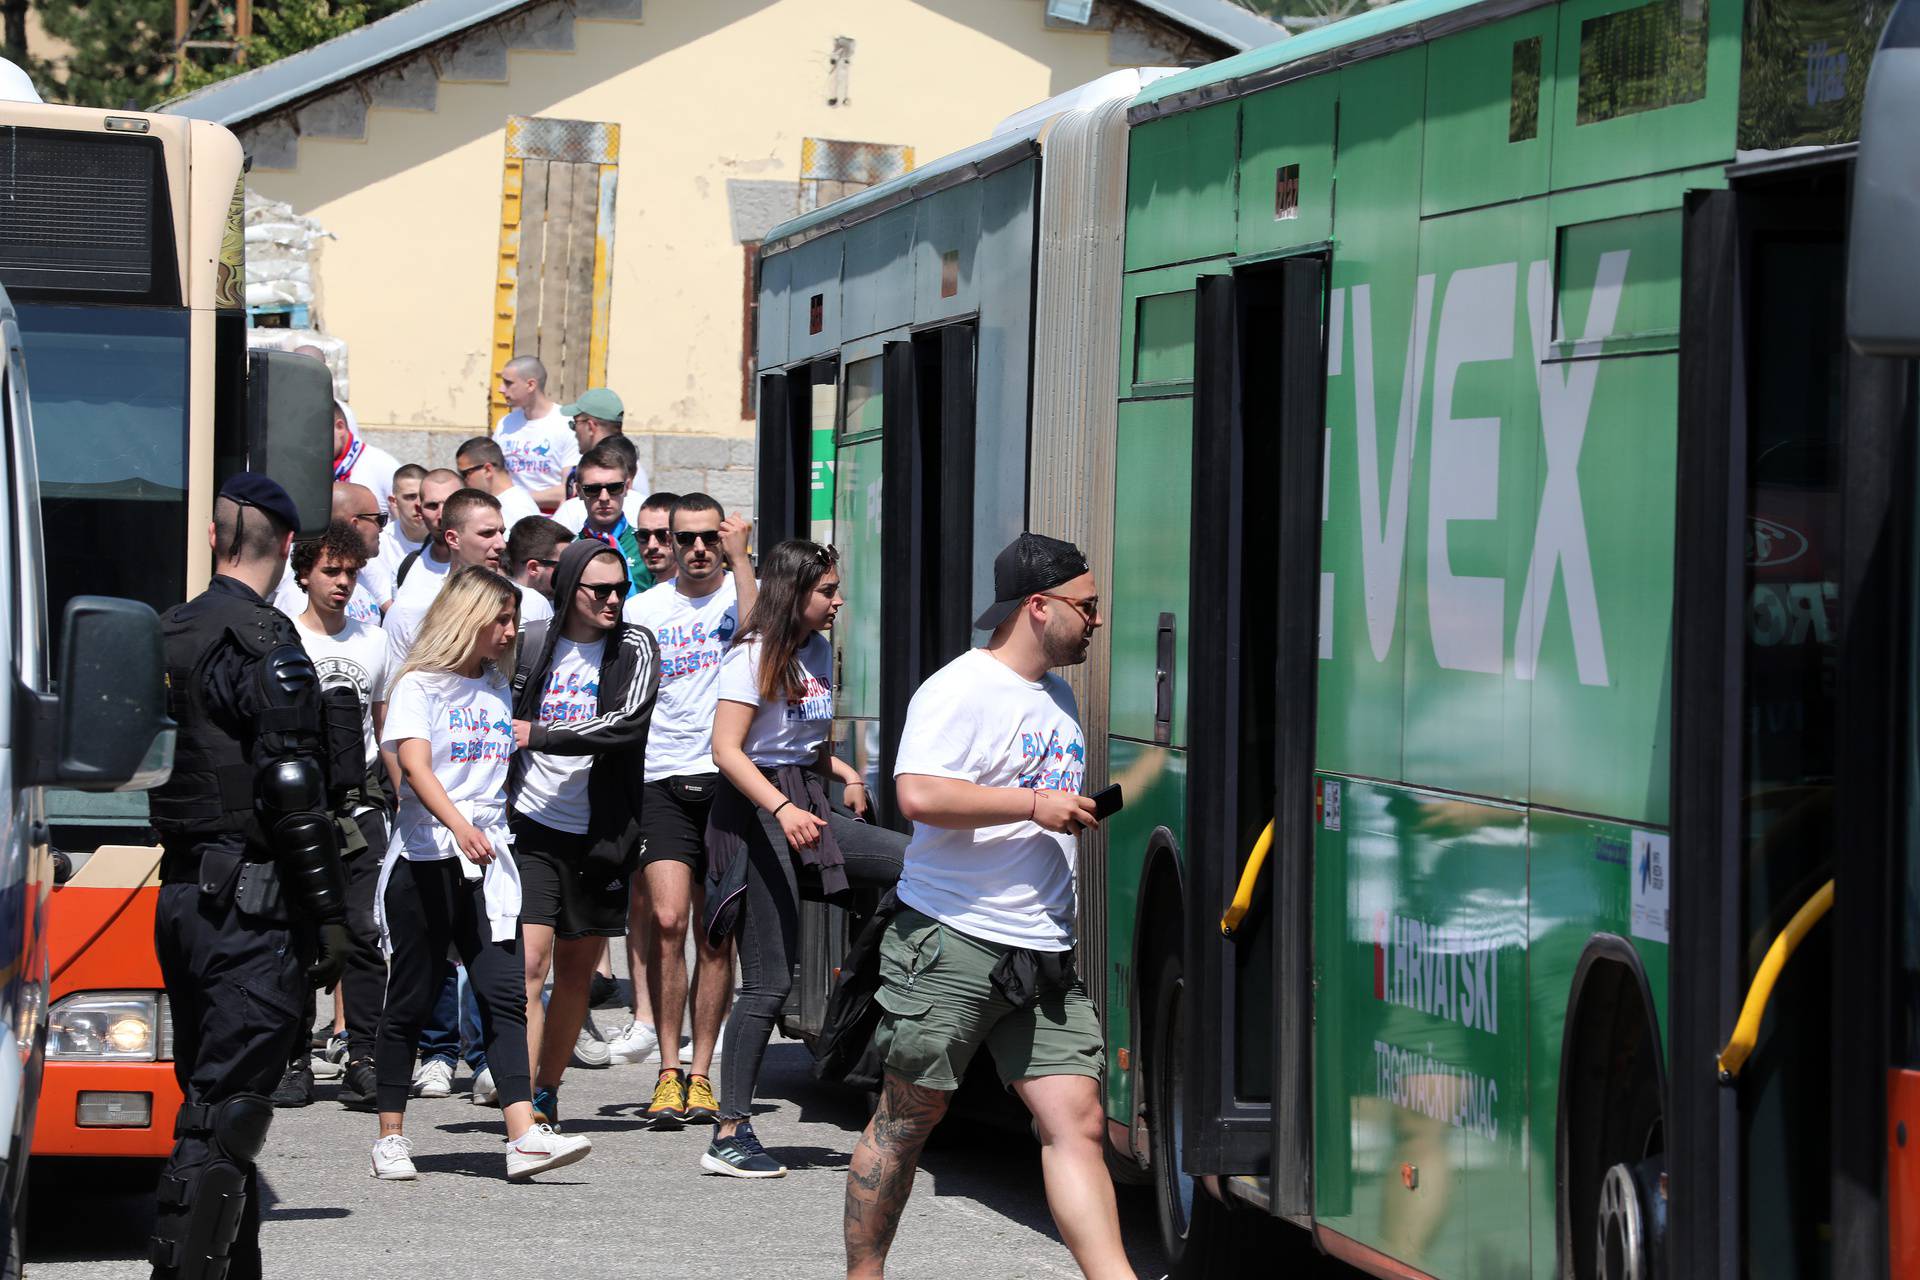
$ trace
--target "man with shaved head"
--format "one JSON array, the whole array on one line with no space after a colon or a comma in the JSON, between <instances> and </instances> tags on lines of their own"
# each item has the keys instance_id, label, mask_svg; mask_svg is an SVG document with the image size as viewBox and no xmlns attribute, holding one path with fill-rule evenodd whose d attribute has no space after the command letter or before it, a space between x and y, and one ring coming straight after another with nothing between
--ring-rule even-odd
<instances>
[{"instance_id":1,"label":"man with shaved head","mask_svg":"<svg viewBox=\"0 0 1920 1280\"><path fill-rule=\"evenodd\" d=\"M332 492L331 519L349 526L359 538L367 562L360 568L345 613L348 619L375 627L380 625L383 611L393 598L393 583L377 560L382 530L390 517L369 487L355 483L335 483ZM271 603L290 618L299 618L309 607L308 595L292 571L284 573Z\"/></svg>"},{"instance_id":2,"label":"man with shaved head","mask_svg":"<svg viewBox=\"0 0 1920 1280\"><path fill-rule=\"evenodd\" d=\"M412 598L420 598L429 602L437 595L453 563L442 536L444 508L448 498L464 486L457 472L443 468L428 472L421 481L420 496L421 515L427 530L427 540L421 549L402 558L395 569L393 596L395 603Z\"/></svg>"},{"instance_id":3,"label":"man with shaved head","mask_svg":"<svg viewBox=\"0 0 1920 1280\"><path fill-rule=\"evenodd\" d=\"M500 391L512 410L496 426L494 436L515 479L531 491L543 510L552 511L565 497L564 477L580 461L580 450L569 420L547 393L547 369L537 357L524 355L513 358L502 368L499 378Z\"/></svg>"}]
</instances>

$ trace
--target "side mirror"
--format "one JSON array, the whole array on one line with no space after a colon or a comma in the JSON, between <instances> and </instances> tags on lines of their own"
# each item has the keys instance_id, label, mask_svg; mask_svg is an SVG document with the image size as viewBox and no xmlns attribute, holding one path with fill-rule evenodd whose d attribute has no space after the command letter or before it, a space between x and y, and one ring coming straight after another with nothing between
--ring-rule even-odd
<instances>
[{"instance_id":1,"label":"side mirror","mask_svg":"<svg viewBox=\"0 0 1920 1280\"><path fill-rule=\"evenodd\" d=\"M247 439L247 466L276 480L290 495L301 517L296 535L309 538L324 533L330 520L333 447L333 382L325 364L309 357L272 349L255 349L248 352Z\"/></svg>"},{"instance_id":2,"label":"side mirror","mask_svg":"<svg viewBox=\"0 0 1920 1280\"><path fill-rule=\"evenodd\" d=\"M1846 301L1846 332L1851 345L1864 356L1920 357L1920 256L1914 253L1916 229L1920 229L1920 145L1916 145L1915 122L1920 120L1920 0L1902 0L1888 19L1868 79L1863 108L1861 138L1854 171Z\"/></svg>"},{"instance_id":3,"label":"side mirror","mask_svg":"<svg viewBox=\"0 0 1920 1280\"><path fill-rule=\"evenodd\" d=\"M27 771L29 784L92 791L144 791L167 781L173 766L176 727L167 714L165 669L159 617L150 606L127 599L79 595L67 604L63 625L62 670L57 694L36 696L36 726Z\"/></svg>"}]
</instances>

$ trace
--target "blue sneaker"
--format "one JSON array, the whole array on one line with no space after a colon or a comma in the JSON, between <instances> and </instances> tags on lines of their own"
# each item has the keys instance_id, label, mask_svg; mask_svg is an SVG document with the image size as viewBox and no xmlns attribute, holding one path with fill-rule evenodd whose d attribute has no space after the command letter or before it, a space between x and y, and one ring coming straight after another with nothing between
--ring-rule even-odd
<instances>
[{"instance_id":1,"label":"blue sneaker","mask_svg":"<svg viewBox=\"0 0 1920 1280\"><path fill-rule=\"evenodd\" d=\"M533 1093L531 1102L535 1126L546 1125L558 1130L559 1126L559 1114L557 1102L557 1087L552 1088L536 1088Z\"/></svg>"},{"instance_id":2,"label":"blue sneaker","mask_svg":"<svg viewBox=\"0 0 1920 1280\"><path fill-rule=\"evenodd\" d=\"M734 1177L759 1179L784 1177L788 1170L767 1153L749 1123L741 1123L731 1137L715 1139L701 1158L702 1167L713 1173Z\"/></svg>"}]
</instances>

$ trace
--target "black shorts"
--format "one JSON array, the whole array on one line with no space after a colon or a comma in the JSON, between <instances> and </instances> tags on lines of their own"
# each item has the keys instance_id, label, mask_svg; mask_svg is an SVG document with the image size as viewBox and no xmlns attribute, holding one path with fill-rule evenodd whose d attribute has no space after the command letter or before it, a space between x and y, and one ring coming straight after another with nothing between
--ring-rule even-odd
<instances>
[{"instance_id":1,"label":"black shorts","mask_svg":"<svg viewBox=\"0 0 1920 1280\"><path fill-rule=\"evenodd\" d=\"M641 817L641 848L639 859L642 866L661 861L679 861L691 869L697 882L706 872L705 834L708 817L720 778L717 772L673 777L644 783Z\"/></svg>"},{"instance_id":2,"label":"black shorts","mask_svg":"<svg viewBox=\"0 0 1920 1280\"><path fill-rule=\"evenodd\" d=\"M628 903L628 877L589 869L586 856L592 840L589 836L556 830L520 813L509 814L514 856L521 882L523 898L521 922L552 927L557 937L622 936L626 931Z\"/></svg>"}]
</instances>

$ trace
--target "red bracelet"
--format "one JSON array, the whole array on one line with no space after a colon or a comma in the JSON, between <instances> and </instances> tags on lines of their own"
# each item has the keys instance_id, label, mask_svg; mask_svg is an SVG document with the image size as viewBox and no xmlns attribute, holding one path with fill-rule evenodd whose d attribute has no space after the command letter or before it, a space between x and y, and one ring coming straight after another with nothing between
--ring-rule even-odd
<instances>
[{"instance_id":1,"label":"red bracelet","mask_svg":"<svg viewBox=\"0 0 1920 1280\"><path fill-rule=\"evenodd\" d=\"M1030 809L1029 822L1034 821L1037 816L1037 804L1038 788L1031 789L1032 803Z\"/></svg>"}]
</instances>

